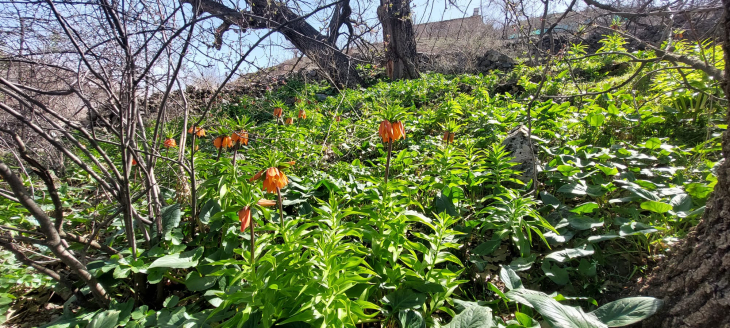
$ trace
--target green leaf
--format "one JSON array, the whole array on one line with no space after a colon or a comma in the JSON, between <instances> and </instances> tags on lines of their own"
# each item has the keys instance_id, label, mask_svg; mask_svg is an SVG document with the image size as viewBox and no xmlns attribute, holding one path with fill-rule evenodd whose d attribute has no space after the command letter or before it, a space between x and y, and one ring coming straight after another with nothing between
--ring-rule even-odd
<instances>
[{"instance_id":1,"label":"green leaf","mask_svg":"<svg viewBox=\"0 0 730 328\"><path fill-rule=\"evenodd\" d=\"M548 278L555 283L559 285L566 285L570 281L568 272L563 268L557 265L550 261L543 261L541 268Z\"/></svg>"},{"instance_id":2,"label":"green leaf","mask_svg":"<svg viewBox=\"0 0 730 328\"><path fill-rule=\"evenodd\" d=\"M214 286L216 282L218 277L213 276L209 276L203 277L198 272L194 271L189 273L186 279L185 284L188 289L192 291L201 291L206 290Z\"/></svg>"},{"instance_id":3,"label":"green leaf","mask_svg":"<svg viewBox=\"0 0 730 328\"><path fill-rule=\"evenodd\" d=\"M647 148L653 150L658 148L661 147L662 144L661 140L655 137L653 137L646 141L645 146Z\"/></svg>"},{"instance_id":4,"label":"green leaf","mask_svg":"<svg viewBox=\"0 0 730 328\"><path fill-rule=\"evenodd\" d=\"M107 310L96 315L92 321L88 324L87 328L110 328L117 327L118 319L120 311L116 310Z\"/></svg>"},{"instance_id":5,"label":"green leaf","mask_svg":"<svg viewBox=\"0 0 730 328\"><path fill-rule=\"evenodd\" d=\"M608 303L591 312L603 322L610 327L620 327L632 324L647 318L655 313L662 306L662 301L658 299L650 297L630 297Z\"/></svg>"},{"instance_id":6,"label":"green leaf","mask_svg":"<svg viewBox=\"0 0 730 328\"><path fill-rule=\"evenodd\" d=\"M553 327L588 328L607 328L608 326L600 321L594 314L584 312L579 308L567 306L561 304L551 297L541 292L525 289L515 289L505 293L507 297L519 303L532 307L543 316L543 319Z\"/></svg>"},{"instance_id":7,"label":"green leaf","mask_svg":"<svg viewBox=\"0 0 730 328\"><path fill-rule=\"evenodd\" d=\"M222 210L216 199L210 199L205 203L201 209L201 212L199 216L200 221L204 224L209 224L211 217L218 213Z\"/></svg>"},{"instance_id":8,"label":"green leaf","mask_svg":"<svg viewBox=\"0 0 730 328\"><path fill-rule=\"evenodd\" d=\"M411 309L420 308L426 299L426 295L419 293L417 293L409 289L401 289L383 297L382 302L390 306L391 312L396 312L403 309Z\"/></svg>"},{"instance_id":9,"label":"green leaf","mask_svg":"<svg viewBox=\"0 0 730 328\"><path fill-rule=\"evenodd\" d=\"M677 194L671 199L670 204L673 208L673 211L678 212L690 211L693 205L692 201L692 197L686 194Z\"/></svg>"},{"instance_id":10,"label":"green leaf","mask_svg":"<svg viewBox=\"0 0 730 328\"><path fill-rule=\"evenodd\" d=\"M622 188L628 190L634 194L638 196L647 200L654 201L659 201L660 199L661 198L654 193L646 190L642 188L638 188L631 186L623 186Z\"/></svg>"},{"instance_id":11,"label":"green leaf","mask_svg":"<svg viewBox=\"0 0 730 328\"><path fill-rule=\"evenodd\" d=\"M508 289L512 290L513 289L519 289L524 287L520 278L515 271L508 267L502 266L501 267L499 276L502 281Z\"/></svg>"},{"instance_id":12,"label":"green leaf","mask_svg":"<svg viewBox=\"0 0 730 328\"><path fill-rule=\"evenodd\" d=\"M600 127L604 124L605 118L603 114L599 113L592 113L588 115L586 119L590 126L596 127Z\"/></svg>"},{"instance_id":13,"label":"green leaf","mask_svg":"<svg viewBox=\"0 0 730 328\"><path fill-rule=\"evenodd\" d=\"M586 202L588 203L584 203L573 209L570 211L572 212L580 214L590 213L599 208L599 205L595 202Z\"/></svg>"},{"instance_id":14,"label":"green leaf","mask_svg":"<svg viewBox=\"0 0 730 328\"><path fill-rule=\"evenodd\" d=\"M596 167L600 169L605 175L610 176L617 175L619 172L617 168L613 167L609 167L601 165L596 165Z\"/></svg>"},{"instance_id":15,"label":"green leaf","mask_svg":"<svg viewBox=\"0 0 730 328\"><path fill-rule=\"evenodd\" d=\"M691 183L686 186L686 190L693 198L700 199L704 199L708 197L713 190L713 187L700 183Z\"/></svg>"},{"instance_id":16,"label":"green leaf","mask_svg":"<svg viewBox=\"0 0 730 328\"><path fill-rule=\"evenodd\" d=\"M163 232L162 233L163 236L167 235L172 229L178 226L181 219L181 215L180 206L178 203L169 206L163 207L161 211L162 223Z\"/></svg>"},{"instance_id":17,"label":"green leaf","mask_svg":"<svg viewBox=\"0 0 730 328\"><path fill-rule=\"evenodd\" d=\"M552 260L557 262L562 263L571 259L580 257L589 256L593 254L594 250L591 244L584 244L576 248L565 249L553 252L549 254L544 258L547 260Z\"/></svg>"},{"instance_id":18,"label":"green leaf","mask_svg":"<svg viewBox=\"0 0 730 328\"><path fill-rule=\"evenodd\" d=\"M603 226L604 222L599 219L585 216L577 216L573 215L568 218L568 221L571 227L577 230L586 230L595 228Z\"/></svg>"},{"instance_id":19,"label":"green leaf","mask_svg":"<svg viewBox=\"0 0 730 328\"><path fill-rule=\"evenodd\" d=\"M426 323L422 316L420 312L418 312L411 310L406 310L402 311L399 311L398 316L401 328L427 328Z\"/></svg>"},{"instance_id":20,"label":"green leaf","mask_svg":"<svg viewBox=\"0 0 730 328\"><path fill-rule=\"evenodd\" d=\"M640 204L641 208L653 212L662 214L667 212L673 209L673 206L668 204L656 201L647 201Z\"/></svg>"},{"instance_id":21,"label":"green leaf","mask_svg":"<svg viewBox=\"0 0 730 328\"><path fill-rule=\"evenodd\" d=\"M554 208L558 208L562 203L555 197L551 194L547 192L541 190L540 194L540 198L543 202L545 204L553 207Z\"/></svg>"},{"instance_id":22,"label":"green leaf","mask_svg":"<svg viewBox=\"0 0 730 328\"><path fill-rule=\"evenodd\" d=\"M491 309L487 307L477 306L472 306L467 308L462 312L455 316L449 324L442 327L447 328L489 328L494 327L492 316Z\"/></svg>"},{"instance_id":23,"label":"green leaf","mask_svg":"<svg viewBox=\"0 0 730 328\"><path fill-rule=\"evenodd\" d=\"M585 259L581 259L578 268L578 272L582 275L588 277L594 277L596 274L596 263L592 261L589 261Z\"/></svg>"},{"instance_id":24,"label":"green leaf","mask_svg":"<svg viewBox=\"0 0 730 328\"><path fill-rule=\"evenodd\" d=\"M495 251L500 245L501 244L501 240L497 239L499 240L492 240L482 243L475 248L473 249L471 253L475 255L482 256L488 255Z\"/></svg>"},{"instance_id":25,"label":"green leaf","mask_svg":"<svg viewBox=\"0 0 730 328\"><path fill-rule=\"evenodd\" d=\"M179 297L175 295L172 295L170 296L164 300L163 305L166 308L172 308L176 306L174 305L177 305L179 301Z\"/></svg>"},{"instance_id":26,"label":"green leaf","mask_svg":"<svg viewBox=\"0 0 730 328\"><path fill-rule=\"evenodd\" d=\"M452 198L448 197L446 191L442 191L436 198L434 201L434 205L438 213L445 212L452 216L457 216L458 214L455 207ZM443 190L449 189L448 187Z\"/></svg>"},{"instance_id":27,"label":"green leaf","mask_svg":"<svg viewBox=\"0 0 730 328\"><path fill-rule=\"evenodd\" d=\"M196 266L204 248L200 247L198 249L191 251L182 253L167 255L160 258L156 260L150 265L148 269L157 268L188 268Z\"/></svg>"}]
</instances>

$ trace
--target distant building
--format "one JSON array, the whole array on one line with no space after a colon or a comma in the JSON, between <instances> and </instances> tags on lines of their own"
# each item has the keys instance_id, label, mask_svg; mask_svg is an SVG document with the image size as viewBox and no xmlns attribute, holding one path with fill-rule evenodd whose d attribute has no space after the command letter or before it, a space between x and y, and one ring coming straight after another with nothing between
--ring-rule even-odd
<instances>
[{"instance_id":1,"label":"distant building","mask_svg":"<svg viewBox=\"0 0 730 328\"><path fill-rule=\"evenodd\" d=\"M479 8L474 8L474 12L472 16L442 21L418 24L414 26L417 41L418 39L458 39L471 34L475 31L482 31L487 26L483 22L482 17L479 12Z\"/></svg>"}]
</instances>

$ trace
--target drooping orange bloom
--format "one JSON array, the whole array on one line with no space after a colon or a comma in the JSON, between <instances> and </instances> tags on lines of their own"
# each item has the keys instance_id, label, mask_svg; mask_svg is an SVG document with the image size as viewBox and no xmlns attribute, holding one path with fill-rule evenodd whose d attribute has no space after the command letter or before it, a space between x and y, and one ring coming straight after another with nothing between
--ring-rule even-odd
<instances>
[{"instance_id":1,"label":"drooping orange bloom","mask_svg":"<svg viewBox=\"0 0 730 328\"><path fill-rule=\"evenodd\" d=\"M297 163L294 161L289 161L291 162L286 162L291 166L293 166Z\"/></svg>"},{"instance_id":2,"label":"drooping orange bloom","mask_svg":"<svg viewBox=\"0 0 730 328\"><path fill-rule=\"evenodd\" d=\"M392 140L394 140L393 131L391 124L388 120L383 120L380 125L379 130L379 134L384 142L388 142Z\"/></svg>"},{"instance_id":3,"label":"drooping orange bloom","mask_svg":"<svg viewBox=\"0 0 730 328\"><path fill-rule=\"evenodd\" d=\"M301 119L306 119L306 114L304 110L299 110L298 114L298 118Z\"/></svg>"},{"instance_id":4,"label":"drooping orange bloom","mask_svg":"<svg viewBox=\"0 0 730 328\"><path fill-rule=\"evenodd\" d=\"M135 166L139 163L134 159L132 159L132 165Z\"/></svg>"},{"instance_id":5,"label":"drooping orange bloom","mask_svg":"<svg viewBox=\"0 0 730 328\"><path fill-rule=\"evenodd\" d=\"M292 125L293 123L293 118L289 117L291 118L287 118L285 123L288 125Z\"/></svg>"},{"instance_id":6,"label":"drooping orange bloom","mask_svg":"<svg viewBox=\"0 0 730 328\"><path fill-rule=\"evenodd\" d=\"M263 189L270 193L275 193L277 190L282 188L288 184L288 179L282 171L275 167L271 167L266 170L266 176L263 183Z\"/></svg>"},{"instance_id":7,"label":"drooping orange bloom","mask_svg":"<svg viewBox=\"0 0 730 328\"><path fill-rule=\"evenodd\" d=\"M224 148L228 148L233 147L233 142L230 136L221 136L217 137L214 141L214 145L217 149Z\"/></svg>"},{"instance_id":8,"label":"drooping orange bloom","mask_svg":"<svg viewBox=\"0 0 730 328\"><path fill-rule=\"evenodd\" d=\"M339 116L335 116L335 120L336 122L340 122L341 120L341 116L337 115Z\"/></svg>"},{"instance_id":9,"label":"drooping orange bloom","mask_svg":"<svg viewBox=\"0 0 730 328\"><path fill-rule=\"evenodd\" d=\"M203 137L206 135L206 131L202 128L198 127L195 127L195 133L197 137ZM187 132L190 134L193 134L193 127L191 126L188 130Z\"/></svg>"},{"instance_id":10,"label":"drooping orange bloom","mask_svg":"<svg viewBox=\"0 0 730 328\"><path fill-rule=\"evenodd\" d=\"M239 144L248 145L249 140L247 131L238 131L240 132L235 132L231 135L231 139L234 144Z\"/></svg>"},{"instance_id":11,"label":"drooping orange bloom","mask_svg":"<svg viewBox=\"0 0 730 328\"><path fill-rule=\"evenodd\" d=\"M279 107L275 108L274 109L273 115L278 118L282 116L283 114L283 109Z\"/></svg>"},{"instance_id":12,"label":"drooping orange bloom","mask_svg":"<svg viewBox=\"0 0 730 328\"><path fill-rule=\"evenodd\" d=\"M261 199L257 202L257 205L265 207L269 207L274 206L276 205L276 201L273 200Z\"/></svg>"},{"instance_id":13,"label":"drooping orange bloom","mask_svg":"<svg viewBox=\"0 0 730 328\"><path fill-rule=\"evenodd\" d=\"M401 121L397 121L392 123L393 137L394 140L398 140L401 138L405 138L405 132L403 123Z\"/></svg>"},{"instance_id":14,"label":"drooping orange bloom","mask_svg":"<svg viewBox=\"0 0 730 328\"><path fill-rule=\"evenodd\" d=\"M443 138L443 142L448 142L449 137L449 133L447 130L444 134Z\"/></svg>"},{"instance_id":15,"label":"drooping orange bloom","mask_svg":"<svg viewBox=\"0 0 730 328\"><path fill-rule=\"evenodd\" d=\"M245 206L247 207L243 207L238 213L238 216L241 224L240 231L244 232L247 227L251 224L251 215L250 206Z\"/></svg>"},{"instance_id":16,"label":"drooping orange bloom","mask_svg":"<svg viewBox=\"0 0 730 328\"><path fill-rule=\"evenodd\" d=\"M167 148L177 147L177 144L175 140L170 138L165 140L163 145Z\"/></svg>"},{"instance_id":17,"label":"drooping orange bloom","mask_svg":"<svg viewBox=\"0 0 730 328\"><path fill-rule=\"evenodd\" d=\"M249 182L253 182L259 180L266 171L267 170L260 170L262 171L257 172L254 176L249 179Z\"/></svg>"},{"instance_id":18,"label":"drooping orange bloom","mask_svg":"<svg viewBox=\"0 0 730 328\"><path fill-rule=\"evenodd\" d=\"M453 143L455 135L455 133L450 133L449 136L449 142Z\"/></svg>"}]
</instances>

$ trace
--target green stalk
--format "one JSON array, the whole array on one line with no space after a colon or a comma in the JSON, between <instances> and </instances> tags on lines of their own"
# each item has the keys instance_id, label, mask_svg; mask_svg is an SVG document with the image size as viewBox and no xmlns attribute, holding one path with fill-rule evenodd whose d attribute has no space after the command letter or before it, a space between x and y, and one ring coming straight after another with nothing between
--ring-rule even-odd
<instances>
[{"instance_id":1,"label":"green stalk","mask_svg":"<svg viewBox=\"0 0 730 328\"><path fill-rule=\"evenodd\" d=\"M389 169L392 152L392 140L389 140L388 143L388 150L386 166L385 175L385 182L387 185L389 173Z\"/></svg>"},{"instance_id":2,"label":"green stalk","mask_svg":"<svg viewBox=\"0 0 730 328\"><path fill-rule=\"evenodd\" d=\"M278 200L278 204L280 215L280 226L282 237L283 237L285 242L286 242L286 238L284 232L284 227L285 229L284 222L283 210L282 199L280 189L278 186L276 189Z\"/></svg>"}]
</instances>

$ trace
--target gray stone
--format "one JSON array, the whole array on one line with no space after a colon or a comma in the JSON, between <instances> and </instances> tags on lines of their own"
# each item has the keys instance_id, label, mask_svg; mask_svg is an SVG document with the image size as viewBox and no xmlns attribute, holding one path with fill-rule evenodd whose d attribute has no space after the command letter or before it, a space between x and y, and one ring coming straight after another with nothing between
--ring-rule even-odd
<instances>
[{"instance_id":1,"label":"gray stone","mask_svg":"<svg viewBox=\"0 0 730 328\"><path fill-rule=\"evenodd\" d=\"M511 169L523 172L517 178L526 183L533 179L534 175L536 155L530 149L529 131L526 126L520 125L511 131L502 143L502 144L513 159L512 162L519 163Z\"/></svg>"}]
</instances>

